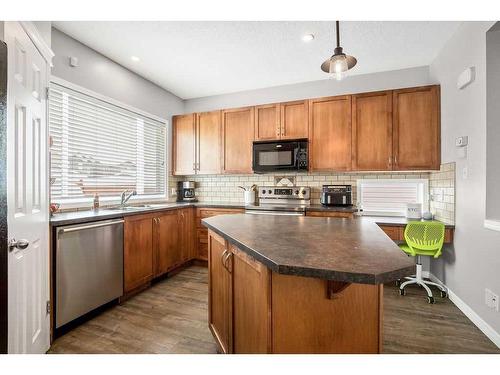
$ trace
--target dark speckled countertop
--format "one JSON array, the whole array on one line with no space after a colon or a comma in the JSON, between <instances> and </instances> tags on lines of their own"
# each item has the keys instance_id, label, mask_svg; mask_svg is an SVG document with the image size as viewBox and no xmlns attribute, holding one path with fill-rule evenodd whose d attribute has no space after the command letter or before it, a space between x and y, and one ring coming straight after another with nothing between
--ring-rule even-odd
<instances>
[{"instance_id":1,"label":"dark speckled countertop","mask_svg":"<svg viewBox=\"0 0 500 375\"><path fill-rule=\"evenodd\" d=\"M202 219L202 224L217 233L277 273L310 277L365 284L376 284L388 282L414 273L415 267L414 259L405 255L399 248L380 228L375 221L370 219L354 220L350 219L305 217L237 215L232 214Z\"/></svg>"}]
</instances>

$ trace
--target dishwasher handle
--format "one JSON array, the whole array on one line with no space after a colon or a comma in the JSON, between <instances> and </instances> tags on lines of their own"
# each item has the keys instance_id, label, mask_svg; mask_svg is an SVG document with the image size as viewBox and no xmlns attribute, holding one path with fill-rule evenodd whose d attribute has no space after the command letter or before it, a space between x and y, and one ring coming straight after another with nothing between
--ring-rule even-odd
<instances>
[{"instance_id":1,"label":"dishwasher handle","mask_svg":"<svg viewBox=\"0 0 500 375\"><path fill-rule=\"evenodd\" d=\"M93 223L93 224L84 225L75 227L61 228L58 231L58 238L60 234L68 233L83 230L97 228L107 226L115 225L124 223L124 222L123 218L119 220L109 221Z\"/></svg>"}]
</instances>

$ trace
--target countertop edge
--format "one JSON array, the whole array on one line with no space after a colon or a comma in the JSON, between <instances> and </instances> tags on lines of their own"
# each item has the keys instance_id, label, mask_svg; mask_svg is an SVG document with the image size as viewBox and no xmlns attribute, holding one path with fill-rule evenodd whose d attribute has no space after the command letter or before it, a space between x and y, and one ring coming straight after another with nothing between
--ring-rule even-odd
<instances>
[{"instance_id":1,"label":"countertop edge","mask_svg":"<svg viewBox=\"0 0 500 375\"><path fill-rule=\"evenodd\" d=\"M307 277L353 283L374 285L386 283L409 275L415 272L415 266L411 266L382 273L373 274L361 273L356 273L340 271L315 268L281 265L264 256L258 251L247 246L243 243L205 221L203 218L201 221L203 225L225 239L232 244L236 246L250 256L262 263L272 271L279 274L295 276ZM374 221L373 225L377 225Z\"/></svg>"}]
</instances>

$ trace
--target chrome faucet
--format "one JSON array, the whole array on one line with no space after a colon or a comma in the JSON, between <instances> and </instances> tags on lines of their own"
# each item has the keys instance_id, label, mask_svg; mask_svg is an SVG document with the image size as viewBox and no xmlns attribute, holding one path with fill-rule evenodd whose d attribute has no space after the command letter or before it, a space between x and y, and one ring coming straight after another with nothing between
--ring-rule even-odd
<instances>
[{"instance_id":1,"label":"chrome faucet","mask_svg":"<svg viewBox=\"0 0 500 375\"><path fill-rule=\"evenodd\" d=\"M137 195L137 194L136 190L124 190L121 194L121 200L120 207L124 207L126 203L132 196Z\"/></svg>"}]
</instances>

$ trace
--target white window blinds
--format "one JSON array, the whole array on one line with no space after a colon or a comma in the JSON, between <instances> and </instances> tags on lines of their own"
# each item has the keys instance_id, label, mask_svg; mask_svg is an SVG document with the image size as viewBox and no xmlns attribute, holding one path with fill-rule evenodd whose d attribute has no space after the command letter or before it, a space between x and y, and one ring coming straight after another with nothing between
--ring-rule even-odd
<instances>
[{"instance_id":1,"label":"white window blinds","mask_svg":"<svg viewBox=\"0 0 500 375\"><path fill-rule=\"evenodd\" d=\"M102 196L119 196L122 191L128 189L137 191L138 196L166 196L166 124L143 115L80 92L75 91L51 82L49 94L49 128L51 139L51 202L70 202L91 198L96 193Z\"/></svg>"},{"instance_id":2,"label":"white window blinds","mask_svg":"<svg viewBox=\"0 0 500 375\"><path fill-rule=\"evenodd\" d=\"M358 180L358 200L360 207L365 214L396 216L406 216L407 203L421 203L424 211L426 210L428 189L428 184L426 180L414 179L416 180L382 180L368 179L366 180Z\"/></svg>"}]
</instances>

